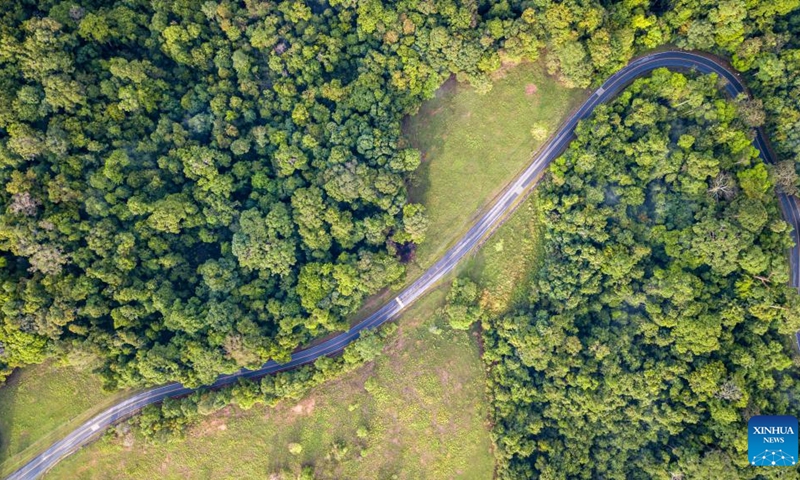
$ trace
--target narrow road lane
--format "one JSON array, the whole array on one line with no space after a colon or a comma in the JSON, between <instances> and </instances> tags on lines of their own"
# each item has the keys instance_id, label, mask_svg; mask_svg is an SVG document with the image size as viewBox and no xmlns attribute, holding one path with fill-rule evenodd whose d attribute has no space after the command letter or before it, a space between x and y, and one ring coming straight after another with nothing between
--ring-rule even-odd
<instances>
[{"instance_id":1,"label":"narrow road lane","mask_svg":"<svg viewBox=\"0 0 800 480\"><path fill-rule=\"evenodd\" d=\"M317 345L295 353L291 361L282 365L271 361L256 371L243 371L219 377L213 386L218 387L235 383L237 379L258 377L298 366L339 351L358 337L361 330L376 327L398 316L401 311L426 293L456 266L461 259L465 256L504 220L518 199L534 187L539 175L567 146L573 137L576 125L591 114L595 107L613 97L632 81L658 68L693 70L703 74L714 73L725 80L724 89L731 98L748 91L739 75L715 59L695 53L682 51L665 51L639 57L605 81L563 125L531 162L527 168L504 192L491 207L449 251L417 280L378 310L350 330ZM159 402L166 398L184 395L194 391L175 383L140 393L110 408L82 425L9 476L9 480L36 479L63 458L87 443L117 421L131 415L147 405ZM797 232L800 228L800 212L796 198L779 193L779 201L785 219L793 228L792 236L796 246L790 251L791 267L791 284L796 287L800 276L799 254ZM775 162L763 131L758 129L754 143L764 161Z\"/></svg>"}]
</instances>

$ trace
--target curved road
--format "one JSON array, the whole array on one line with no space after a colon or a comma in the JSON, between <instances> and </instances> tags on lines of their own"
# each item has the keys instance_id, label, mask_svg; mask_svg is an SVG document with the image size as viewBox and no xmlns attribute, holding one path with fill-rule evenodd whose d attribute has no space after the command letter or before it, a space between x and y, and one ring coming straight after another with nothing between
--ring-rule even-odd
<instances>
[{"instance_id":1,"label":"curved road","mask_svg":"<svg viewBox=\"0 0 800 480\"><path fill-rule=\"evenodd\" d=\"M680 51L664 51L639 57L605 81L563 125L547 146L539 152L524 171L504 192L493 205L445 255L412 284L377 311L349 330L312 347L296 352L290 362L280 365L272 360L256 371L243 371L219 377L212 386L219 387L236 382L238 378L258 377L298 366L339 351L358 337L361 330L376 327L396 317L408 305L420 298L457 265L459 261L499 225L519 199L534 187L539 175L569 144L578 122L588 117L596 106L615 96L629 83L657 68L692 70L705 74L714 72L725 81L724 88L727 94L734 98L741 93L749 93L739 75L727 66L712 58L695 53ZM8 480L37 479L60 460L87 443L117 421L131 415L146 405L159 402L166 398L184 395L194 390L175 383L142 392L110 408L82 425L9 476ZM798 259L797 233L800 229L800 214L796 198L779 193L779 201L786 221L794 227L792 235L796 245L791 251L791 284L797 287L800 274ZM764 161L775 162L763 131L758 129L754 143Z\"/></svg>"}]
</instances>

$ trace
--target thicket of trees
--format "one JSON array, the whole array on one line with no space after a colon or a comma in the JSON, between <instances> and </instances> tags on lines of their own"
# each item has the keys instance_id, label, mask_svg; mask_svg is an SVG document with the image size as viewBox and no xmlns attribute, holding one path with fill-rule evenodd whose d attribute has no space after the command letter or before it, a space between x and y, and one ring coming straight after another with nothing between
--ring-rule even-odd
<instances>
[{"instance_id":1,"label":"thicket of trees","mask_svg":"<svg viewBox=\"0 0 800 480\"><path fill-rule=\"evenodd\" d=\"M573 86L596 84L641 51L671 42L724 55L745 74L759 101L725 102L711 93L711 81L686 81L660 73L651 92L629 93L602 114L618 120L592 132L617 149L585 156L585 165L605 166L610 177L592 182L580 162L560 161L547 194L552 201L553 242L562 242L561 268L592 267L576 280L572 269L555 278L581 286L566 308L620 307L609 325L662 315L664 323L641 337L663 343L664 329L676 330L676 356L729 350L724 345L752 341L732 333L752 327L766 340L794 307L782 288L786 266L777 256L789 245L770 196L773 183L788 192L796 189L796 162L800 153L800 18L797 0L762 2L700 0L601 2L589 0L415 0L243 1L145 0L95 1L20 0L0 11L0 206L0 378L13 368L58 355L77 365L98 365L109 388L179 381L192 386L211 382L217 374L288 357L298 345L345 326L345 318L370 294L403 278L402 257L425 238L425 209L407 202L405 182L420 162L420 153L403 145L399 122L451 74L485 92L491 87L488 75L506 60L535 59L543 51L549 69ZM753 161L746 127L765 124L783 161L771 171ZM519 423L497 442L523 445L514 458L527 458L538 423ZM717 298L730 298L748 314L717 317L687 307L694 301L711 313L727 307ZM589 313L572 316L544 309L548 322L584 325ZM578 358L569 350L552 358L529 352L525 361L538 365ZM615 220L626 229L651 222L662 227L651 234L613 233ZM534 414L526 402L512 409L497 397L499 411L525 419ZM519 395L531 395L530 366L520 372ZM581 335L569 334L561 348L590 348ZM600 281L623 274L625 289L612 292ZM741 347L739 362L762 362L752 348ZM641 310L650 301L680 305L665 311ZM679 329L699 322L709 334L699 337ZM662 300L671 287L693 286L676 299ZM747 395L754 379L729 381ZM697 129L719 128L717 141ZM630 363L654 361L631 354ZM685 315L694 322L676 322L674 315ZM777 337L766 346L780 352ZM594 249L582 248L591 233ZM499 342L497 356L510 358ZM721 372L712 360L709 376ZM668 96L658 82L670 83Z\"/></svg>"},{"instance_id":2,"label":"thicket of trees","mask_svg":"<svg viewBox=\"0 0 800 480\"><path fill-rule=\"evenodd\" d=\"M420 163L420 153L401 144L399 121L454 72L478 84L488 85L484 72L496 69L499 41L486 36L476 4L451 2L259 1L22 1L6 4L0 17L0 200L0 371L63 354L76 364L99 364L109 387L180 381L187 385L207 384L219 373L260 365L268 359L287 360L292 350L316 337L346 327L345 318L369 295L403 277L400 251L405 255L424 239L427 222L423 207L407 203L405 181Z\"/></svg>"},{"instance_id":3,"label":"thicket of trees","mask_svg":"<svg viewBox=\"0 0 800 480\"><path fill-rule=\"evenodd\" d=\"M447 321L451 328L458 330L468 330L475 323L479 321L483 318L484 314L483 310L478 303L478 285L467 278L458 278L453 281L448 292L445 303L438 313L441 317Z\"/></svg>"},{"instance_id":4,"label":"thicket of trees","mask_svg":"<svg viewBox=\"0 0 800 480\"><path fill-rule=\"evenodd\" d=\"M275 406L282 400L299 400L313 387L352 371L368 362L372 361L381 354L386 338L396 331L396 324L389 324L379 331L365 330L358 339L346 347L341 356L331 357L321 357L313 363L265 377L259 380L240 379L235 385L214 390L202 388L188 396L177 399L166 399L162 403L145 407L142 412L121 426L117 427L118 432L126 432L132 425L135 431L150 441L163 442L182 438L187 428L203 417L210 415L231 404L247 411L257 405Z\"/></svg>"},{"instance_id":5,"label":"thicket of trees","mask_svg":"<svg viewBox=\"0 0 800 480\"><path fill-rule=\"evenodd\" d=\"M546 47L548 67L567 81L583 86L600 81L636 52L670 42L682 47L718 53L743 72L757 100L720 98L711 79L694 80L662 72L637 84L582 125L577 139L565 156L551 167L552 176L543 184L540 203L547 232L546 265L531 288L531 305L505 317L485 321L487 362L490 366L499 477L504 478L770 478L770 472L756 472L746 467L746 419L757 413L790 413L797 410L798 378L792 371L791 336L800 326L797 293L788 287L787 248L792 244L775 203L774 189L797 194L796 164L800 157L800 15L797 2L680 1L670 2L537 2L537 24L548 27L539 35ZM778 165L760 166L750 145L751 127L766 127L780 159Z\"/></svg>"},{"instance_id":6,"label":"thicket of trees","mask_svg":"<svg viewBox=\"0 0 800 480\"><path fill-rule=\"evenodd\" d=\"M758 157L745 116L733 100L721 98L714 76L694 78L658 69L650 78L638 80L610 104L600 106L577 130L577 137L565 154L551 165L549 177L539 188L539 205L546 231L544 267L530 287L530 306L484 323L487 362L492 365L490 378L500 478L690 478L694 479L753 478L760 473L747 468L746 419L758 413L790 413L797 410L800 383L792 368L791 337L800 327L800 299L789 283L788 249L792 244L788 224L781 220L769 170Z\"/></svg>"}]
</instances>

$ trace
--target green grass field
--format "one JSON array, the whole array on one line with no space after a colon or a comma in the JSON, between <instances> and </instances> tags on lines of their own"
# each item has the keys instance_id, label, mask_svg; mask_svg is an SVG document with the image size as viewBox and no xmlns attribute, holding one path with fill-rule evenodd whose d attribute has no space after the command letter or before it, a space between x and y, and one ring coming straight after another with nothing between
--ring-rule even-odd
<instances>
[{"instance_id":1,"label":"green grass field","mask_svg":"<svg viewBox=\"0 0 800 480\"><path fill-rule=\"evenodd\" d=\"M94 479L210 478L265 479L295 478L303 466L313 466L317 478L395 478L399 479L442 478L487 479L492 478L493 464L484 390L484 373L475 339L467 333L451 331L428 313L440 302L444 292L435 292L404 314L399 332L378 361L316 390L298 403L284 403L273 409L258 406L248 412L229 408L192 429L184 441L155 445L136 439L131 443L111 434L62 462L47 478ZM301 445L302 451L296 454L289 452L293 444Z\"/></svg>"},{"instance_id":2,"label":"green grass field","mask_svg":"<svg viewBox=\"0 0 800 480\"><path fill-rule=\"evenodd\" d=\"M564 117L586 97L586 90L566 89L545 73L541 63L525 63L503 71L488 94L482 96L467 87L448 82L433 100L426 102L417 114L406 122L405 131L410 143L423 152L423 162L410 189L412 201L423 203L427 207L430 221L426 242L418 249L415 261L416 270L424 269L443 254L447 247L465 231L478 214L529 162L532 155L558 126Z\"/></svg>"},{"instance_id":3,"label":"green grass field","mask_svg":"<svg viewBox=\"0 0 800 480\"><path fill-rule=\"evenodd\" d=\"M83 421L124 394L109 394L102 391L99 379L89 373L81 372L69 367L60 367L48 363L17 371L0 390L0 476L10 472L26 459L62 436Z\"/></svg>"}]
</instances>

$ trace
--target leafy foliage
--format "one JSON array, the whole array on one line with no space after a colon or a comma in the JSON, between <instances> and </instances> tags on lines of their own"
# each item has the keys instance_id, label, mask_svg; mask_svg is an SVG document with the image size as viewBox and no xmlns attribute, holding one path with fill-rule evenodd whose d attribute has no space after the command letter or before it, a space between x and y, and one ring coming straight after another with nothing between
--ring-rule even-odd
<instances>
[{"instance_id":1,"label":"leafy foliage","mask_svg":"<svg viewBox=\"0 0 800 480\"><path fill-rule=\"evenodd\" d=\"M497 42L480 42L477 5L445 2L241 2L128 0L115 2L20 1L0 13L0 178L5 188L0 194L0 371L74 352L97 357L109 387L180 381L188 385L208 384L219 374L274 359L284 362L295 348L321 335L347 327L345 320L368 295L403 278L401 255L424 240L427 222L423 206L407 203L405 181L420 163L420 153L401 144L399 122L453 72L478 84L487 84L479 64L495 67Z\"/></svg>"},{"instance_id":2,"label":"leafy foliage","mask_svg":"<svg viewBox=\"0 0 800 480\"><path fill-rule=\"evenodd\" d=\"M478 296L478 286L468 278L460 278L453 281L447 296L445 304L440 313L448 322L453 329L460 330L468 330L472 325L483 317L483 309L477 304Z\"/></svg>"},{"instance_id":3,"label":"leafy foliage","mask_svg":"<svg viewBox=\"0 0 800 480\"><path fill-rule=\"evenodd\" d=\"M266 404L273 407L282 400L299 400L312 388L334 378L337 378L373 360L381 354L385 338L396 330L396 325L392 324L378 331L364 330L358 339L346 347L342 356L336 357L321 357L311 364L265 377L260 380L250 380L240 379L234 386L220 388L216 390L200 389L185 397L177 399L166 399L160 404L148 405L129 422L144 437L153 441L171 441L180 438L186 433L186 429L194 424L201 418L212 414L232 403L244 410L248 410L259 404Z\"/></svg>"},{"instance_id":4,"label":"leafy foliage","mask_svg":"<svg viewBox=\"0 0 800 480\"><path fill-rule=\"evenodd\" d=\"M781 335L797 328L796 300L786 289L787 226L778 219L772 189L796 193L800 138L798 0L763 2L701 0L608 2L536 0L487 2L350 0L263 2L130 0L73 2L21 0L0 12L0 265L0 373L56 355L99 358L108 387L181 381L188 385L208 384L219 374L273 359L285 361L299 344L338 329L368 295L403 278L401 255L423 240L427 224L423 207L407 203L405 182L420 163L420 153L404 147L399 122L452 73L484 92L492 87L488 75L504 62L535 58L544 47L547 69L567 84L586 87L621 67L636 53L667 43L722 54L747 75L757 100L722 100L709 79L692 80L662 72L632 89L580 127L578 143L555 166L541 205L551 226L544 280L533 286L533 307L492 323L487 356L493 363L498 442L502 476L565 476L592 458L594 466L577 474L611 477L660 476L667 467L686 473L732 471L732 458L716 449L742 450L737 422L768 404L780 412L788 408L785 392L794 388ZM767 168L756 161L747 128L764 124L782 161ZM237 400L244 406L256 399L243 388ZM608 421L608 430L596 430L598 417ZM692 441L670 443L680 431ZM646 469L626 471L627 460Z\"/></svg>"},{"instance_id":5,"label":"leafy foliage","mask_svg":"<svg viewBox=\"0 0 800 480\"><path fill-rule=\"evenodd\" d=\"M613 102L597 107L591 118L578 125L577 137L565 154L551 165L550 176L540 188L538 202L546 229L544 267L530 287L530 307L485 322L487 361L493 364L491 379L500 478L660 478L680 472L692 478L753 478L746 461L746 420L755 413L788 413L798 406L789 394L800 387L792 367L789 335L800 328L800 299L788 283L789 268L785 252L791 245L788 225L780 219L771 181L748 136L748 124L731 101L720 98L714 76L693 78L659 69L650 78L638 80ZM714 195L715 179L725 176L730 194Z\"/></svg>"}]
</instances>

